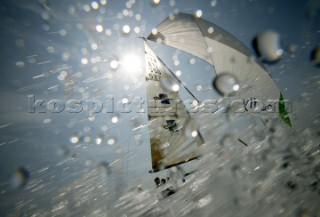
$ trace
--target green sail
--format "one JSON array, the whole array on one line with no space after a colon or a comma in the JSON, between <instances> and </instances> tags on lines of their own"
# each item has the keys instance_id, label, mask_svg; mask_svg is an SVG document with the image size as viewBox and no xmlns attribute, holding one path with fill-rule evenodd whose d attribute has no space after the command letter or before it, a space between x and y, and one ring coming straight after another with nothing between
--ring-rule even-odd
<instances>
[{"instance_id":1,"label":"green sail","mask_svg":"<svg viewBox=\"0 0 320 217\"><path fill-rule=\"evenodd\" d=\"M279 104L278 108L279 110L279 115L282 120L291 127L292 126L291 121L286 108L283 95L281 94L283 93L280 93Z\"/></svg>"}]
</instances>

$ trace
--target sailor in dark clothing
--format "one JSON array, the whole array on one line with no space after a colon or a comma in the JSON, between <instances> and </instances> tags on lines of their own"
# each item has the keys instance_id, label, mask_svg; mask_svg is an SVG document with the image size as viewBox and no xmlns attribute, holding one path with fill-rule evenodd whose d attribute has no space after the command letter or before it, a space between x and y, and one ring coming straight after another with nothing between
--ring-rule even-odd
<instances>
[{"instance_id":1,"label":"sailor in dark clothing","mask_svg":"<svg viewBox=\"0 0 320 217\"><path fill-rule=\"evenodd\" d=\"M161 185L164 185L166 183L166 179L162 178L164 179L161 179Z\"/></svg>"},{"instance_id":2,"label":"sailor in dark clothing","mask_svg":"<svg viewBox=\"0 0 320 217\"><path fill-rule=\"evenodd\" d=\"M157 187L161 186L160 185L160 181L159 177L157 177L153 180L155 181Z\"/></svg>"}]
</instances>

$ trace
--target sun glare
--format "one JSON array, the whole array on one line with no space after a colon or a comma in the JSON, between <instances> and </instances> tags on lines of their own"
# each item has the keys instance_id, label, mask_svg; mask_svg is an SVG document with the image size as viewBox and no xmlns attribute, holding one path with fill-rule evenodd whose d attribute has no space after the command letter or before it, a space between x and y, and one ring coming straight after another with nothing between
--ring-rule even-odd
<instances>
[{"instance_id":1,"label":"sun glare","mask_svg":"<svg viewBox=\"0 0 320 217\"><path fill-rule=\"evenodd\" d=\"M124 56L121 63L122 66L125 71L131 73L136 73L141 70L142 64L142 62L141 57L140 57L135 54L128 54Z\"/></svg>"}]
</instances>

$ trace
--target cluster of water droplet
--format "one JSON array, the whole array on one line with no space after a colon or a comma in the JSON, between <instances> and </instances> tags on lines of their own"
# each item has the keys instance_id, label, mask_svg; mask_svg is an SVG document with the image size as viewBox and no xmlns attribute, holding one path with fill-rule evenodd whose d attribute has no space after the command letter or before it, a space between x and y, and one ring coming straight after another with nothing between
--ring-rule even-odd
<instances>
[{"instance_id":1,"label":"cluster of water droplet","mask_svg":"<svg viewBox=\"0 0 320 217\"><path fill-rule=\"evenodd\" d=\"M282 128L281 124L271 126L269 132L264 132L251 126L253 141L266 144L239 150L239 145L243 145L234 135L232 129L222 129L220 138L213 138L207 133L208 142L204 144L200 168L195 174L191 175L188 183L171 198L160 201L155 190L143 190L139 187L119 198L121 191L117 192L119 188L125 188L125 183L117 183L117 177L111 171L121 173L124 166L121 160L110 162L101 162L83 177L70 181L69 185L59 188L52 200L53 206L51 212L43 212L37 206L33 216L50 216L83 215L84 210L90 210L89 216L104 216L108 213L119 214L114 216L123 216L130 213L134 216L165 216L224 215L228 216L241 215L247 216L251 214L264 216L269 207L274 206L271 215L293 216L291 215L306 216L318 208L308 201L317 201L320 182L319 152L309 132L304 132L301 139L297 133ZM54 76L56 83L47 87L46 91L57 92L61 87L67 97L77 94L84 98L100 97L106 93L91 90L98 79L109 81L116 77L124 63L122 56L104 56L103 41L120 35L127 38L134 34L139 35L145 31L142 15L130 10L137 1L131 0L126 2L126 8L114 15L117 20L124 20L123 24L105 25L103 21L106 13L107 0L101 0L77 5L69 5L68 10L70 17L77 18L82 13L98 13L96 20L91 24L79 22L73 29L66 26L53 31L50 22L55 16L46 1L40 1L42 10L40 14L45 23L41 26L48 36L66 38L75 30L87 36L90 40L88 47L82 46L78 49L62 49L60 45L46 42L45 51L51 57L43 61L40 55L35 54L16 61L15 65L19 70L34 67L49 66L50 70L43 73L32 75L32 79L41 79ZM92 134L90 126L71 136L67 145L57 145L57 155L64 159L56 165L66 165L63 169L68 170L69 166L64 161L68 157L75 160L79 155L79 149L87 150L88 143L101 147L117 146L120 138L109 132L109 127L118 127L124 119L118 114L113 114L106 120L110 125L102 125L101 129L102 133ZM255 44L259 57L268 63L279 61L284 53L279 32L268 30L256 35ZM212 86L224 97L234 96L242 87L235 75L227 72L216 75ZM217 131L219 127L232 119L229 112L223 120L207 120L206 124L200 127L195 118L188 119L183 130L188 139L198 137L200 128L204 132ZM19 167L14 171L9 183L11 189L21 189L30 184L27 190L38 191L45 186L39 181L30 182L31 172L25 167ZM172 75L165 72L160 81L164 89L171 92L179 92L181 83ZM320 48L316 47L311 54L312 65L320 65ZM170 179L182 181L183 173L174 167L170 172ZM21 51L30 45L28 41L18 37L14 42ZM82 164L88 168L95 164L93 159L85 158ZM19 201L17 207L33 207L34 203ZM194 18L199 19L204 16L203 11L199 9L194 11ZM46 117L41 121L49 126L54 124L54 119ZM71 130L78 125L78 121L69 121L68 126ZM55 54L64 62L59 65L54 65ZM138 133L135 137L138 143L142 143L144 135ZM174 66L178 67L181 63L176 55L173 59ZM94 123L100 119L90 115L87 120ZM206 34L211 35L215 33L214 27L209 27ZM150 0L155 7L161 4L161 0ZM71 69L74 61L80 64L78 69ZM199 61L191 57L188 62L193 65ZM177 69L174 74L179 78L183 72ZM125 18L133 18L136 23L126 22ZM215 8L218 1L214 0L209 4ZM132 91L130 85L126 84L122 88ZM174 8L176 1L170 0L169 5ZM114 150L119 155L123 150L119 147ZM305 201L300 201L298 196L303 193ZM197 85L196 90L202 92L203 86ZM154 28L151 34L158 35L158 30ZM292 211L289 207L298 207L299 211ZM214 52L210 46L207 53ZM139 123L135 128L145 127ZM278 201L288 201L279 205ZM218 11L213 17L219 17ZM169 17L174 20L174 13ZM297 48L291 47L292 53ZM50 179L54 180L54 173ZM286 198L289 193L291 198Z\"/></svg>"},{"instance_id":2,"label":"cluster of water droplet","mask_svg":"<svg viewBox=\"0 0 320 217\"><path fill-rule=\"evenodd\" d=\"M214 86L219 93L224 96L230 96L236 93L240 88L239 82L237 81L236 77L230 74L226 73L221 73L215 78L214 82Z\"/></svg>"},{"instance_id":3,"label":"cluster of water droplet","mask_svg":"<svg viewBox=\"0 0 320 217\"><path fill-rule=\"evenodd\" d=\"M267 30L267 31L262 32L256 36L254 43L255 46L258 52L262 59L268 62L273 62L279 60L282 56L284 52L281 45L281 39L279 33L276 32L271 30Z\"/></svg>"}]
</instances>

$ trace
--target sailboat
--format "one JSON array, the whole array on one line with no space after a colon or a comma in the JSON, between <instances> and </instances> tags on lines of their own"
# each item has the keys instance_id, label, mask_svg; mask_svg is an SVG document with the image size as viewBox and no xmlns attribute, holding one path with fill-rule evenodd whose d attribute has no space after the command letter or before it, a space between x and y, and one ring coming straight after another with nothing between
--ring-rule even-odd
<instances>
[{"instance_id":1,"label":"sailboat","mask_svg":"<svg viewBox=\"0 0 320 217\"><path fill-rule=\"evenodd\" d=\"M291 121L286 108L283 96L278 88L262 64L252 59L252 52L242 43L236 38L220 27L210 22L186 13L176 13L163 20L153 33L151 33L146 39L175 48L195 56L205 61L209 64L213 66L215 73L211 74L213 78L226 73L237 78L241 87L239 91L234 95L228 96L221 96L221 100L226 104L230 104L234 101L240 102L243 107L241 114L251 122L253 116L262 122L275 117L279 118L286 124L291 126ZM167 90L162 84L162 80L169 76L172 79L178 80L177 84L181 82L155 53L144 38L146 68L146 83L148 106L148 113L150 136L150 141L152 164L152 174L184 163L197 158L201 155L199 148L204 142L203 137L199 131L194 134L194 136L189 137L183 133L183 129L190 118L190 116L183 103L175 103L181 101L178 90ZM246 145L246 140L239 137L238 141ZM189 93L193 98L194 96L186 87L182 85Z\"/></svg>"}]
</instances>

